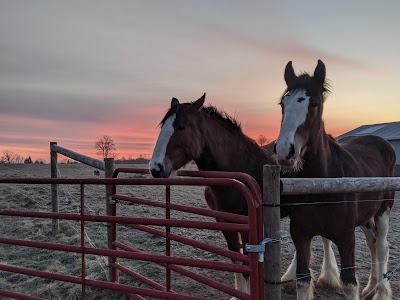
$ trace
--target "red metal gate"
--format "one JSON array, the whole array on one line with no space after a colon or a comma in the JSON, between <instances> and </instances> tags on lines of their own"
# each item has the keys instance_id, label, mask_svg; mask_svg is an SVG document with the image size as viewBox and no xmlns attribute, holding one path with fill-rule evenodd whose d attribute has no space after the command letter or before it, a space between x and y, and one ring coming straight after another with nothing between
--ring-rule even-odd
<instances>
[{"instance_id":1,"label":"red metal gate","mask_svg":"<svg viewBox=\"0 0 400 300\"><path fill-rule=\"evenodd\" d=\"M258 253L241 254L209 244L171 233L169 229L176 227L249 232L249 244L258 245L262 240L262 218L261 193L258 185L252 177L241 173L182 171L178 175L186 176L166 179L141 178L85 179L0 178L0 183L49 184L68 184L80 185L80 195L81 207L80 214L64 213L55 213L40 211L0 210L0 215L6 216L40 218L74 220L80 221L81 231L81 246L76 246L0 237L0 243L21 246L80 253L82 267L80 276L74 276L25 268L6 264L0 264L0 271L11 272L44 278L75 283L82 286L82 300L87 298L85 290L87 286L122 292L130 295L132 299L141 299L145 296L163 299L204 299L204 298L180 294L171 289L171 271L179 273L227 294L242 299L263 299L263 273L262 264L258 260ZM236 189L244 195L248 205L248 216L237 215L201 208L191 207L173 203L170 193L170 188L175 185L184 186L229 186ZM140 251L124 244L116 238L117 227L122 225L131 227L165 239L165 254L151 254ZM114 193L111 200L115 201L112 209L113 214L109 216L96 215L85 212L85 189L86 185L112 185ZM250 295L237 291L228 284L224 284L206 277L186 268L193 267L249 274L250 278ZM102 249L85 246L85 221L96 222L105 222L111 225L111 231L112 249ZM223 262L219 262L172 256L170 245L172 240L223 256L233 260L242 262L242 265ZM108 256L112 258L112 271L111 282L89 279L85 270L85 258L87 254ZM165 285L156 282L118 263L117 258L125 258L156 263L166 268ZM157 207L165 209L165 218L143 218L127 216L116 216L116 205L121 201ZM165 203L141 198L117 194L117 188L121 185L138 185L165 186ZM211 217L219 216L224 218L227 222L214 222L170 219L170 211L178 211ZM118 272L123 272L146 284L149 288L139 287L118 283ZM42 299L37 297L25 295L0 289L0 295L20 299ZM114 178L123 173L142 173L148 170L118 169L114 173ZM164 231L150 226L159 226L166 227Z\"/></svg>"}]
</instances>

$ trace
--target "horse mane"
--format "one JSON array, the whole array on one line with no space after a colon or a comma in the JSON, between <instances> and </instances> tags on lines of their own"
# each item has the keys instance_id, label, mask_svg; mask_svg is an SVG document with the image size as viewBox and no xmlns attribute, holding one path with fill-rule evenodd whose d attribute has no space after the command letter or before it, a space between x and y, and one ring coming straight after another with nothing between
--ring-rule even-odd
<instances>
[{"instance_id":1,"label":"horse mane","mask_svg":"<svg viewBox=\"0 0 400 300\"><path fill-rule=\"evenodd\" d=\"M229 115L225 112L223 111L219 111L215 106L209 105L210 106L203 107L201 111L201 113L207 116L215 119L223 126L231 131L238 131L236 130L242 131L240 122L233 117Z\"/></svg>"},{"instance_id":2,"label":"horse mane","mask_svg":"<svg viewBox=\"0 0 400 300\"><path fill-rule=\"evenodd\" d=\"M322 92L321 90L319 85L318 85L310 74L306 72L305 72L297 76L297 80L293 80L293 82L288 86L283 95L289 91L290 90L301 89L299 88L308 90L312 94L316 94L321 93L324 101L329 94L331 94L332 90L331 86L328 80L326 78L322 86Z\"/></svg>"},{"instance_id":3,"label":"horse mane","mask_svg":"<svg viewBox=\"0 0 400 300\"><path fill-rule=\"evenodd\" d=\"M214 119L225 128L231 131L242 131L240 122L233 117L227 114L226 112L218 110L215 106L211 105L207 105L201 109L200 113L207 117L213 118ZM172 114L177 113L182 109L184 109L193 103L183 103L170 108L169 109L160 123L159 126L162 127L165 122Z\"/></svg>"}]
</instances>

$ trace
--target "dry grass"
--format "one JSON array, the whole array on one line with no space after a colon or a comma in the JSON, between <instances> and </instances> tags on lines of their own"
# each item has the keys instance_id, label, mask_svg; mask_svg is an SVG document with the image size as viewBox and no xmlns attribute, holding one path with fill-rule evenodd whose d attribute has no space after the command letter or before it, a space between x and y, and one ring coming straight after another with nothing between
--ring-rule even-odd
<instances>
[{"instance_id":1,"label":"dry grass","mask_svg":"<svg viewBox=\"0 0 400 300\"><path fill-rule=\"evenodd\" d=\"M64 274L80 276L81 270L80 255L58 251L51 251L0 244L0 262L20 266ZM71 221L60 221L60 235L51 236L51 221L33 218L27 219L0 216L0 236L72 245L80 245L79 222ZM81 299L81 289L78 285L4 272L0 272L0 288L14 291L48 299ZM50 185L14 185L0 184L0 208L5 209L32 210L51 211ZM144 252L158 254L165 252L165 243L163 239L135 230L119 226L117 239ZM205 297L209 299L229 299L226 295L173 272L173 289L192 295ZM389 263L389 271L400 263L400 205L396 202L391 217L389 237L391 255ZM0 177L49 177L50 169L49 165L0 165ZM357 229L356 242L356 271L361 287L365 286L369 273L369 255L362 232ZM173 203L202 207L207 207L203 194L203 188L172 187L172 195ZM86 186L85 191L86 212L105 215L105 197L104 188L100 186ZM79 186L59 185L60 212L79 212ZM174 228L173 233L223 247L227 245L221 233L204 230L192 230L181 228ZM122 264L162 284L165 280L165 273L163 268L155 264L121 259ZM124 186L119 188L118 193L164 201L164 191L163 187L150 187L142 186L132 187ZM162 210L141 205L122 205L118 204L118 214L142 217L161 217L165 214ZM88 278L106 280L106 258L87 255L86 272ZM172 248L172 255L177 256L223 261L227 260L210 253L173 243ZM59 165L61 178L94 178L93 168L80 165ZM91 243L100 248L106 248L106 228L103 224L86 222L85 227ZM127 299L123 294L88 287L85 299L105 299L110 300ZM320 242L313 242L312 271L317 277L322 259L322 248ZM198 269L198 272L222 282L233 284L233 274ZM294 251L293 245L290 241L282 245L282 269L286 268L290 262ZM316 288L315 299L345 299L340 292ZM399 275L391 280L395 299L400 299ZM136 281L121 274L121 283L144 287L142 283ZM197 217L190 214L174 213L173 218L193 219ZM282 300L293 299L296 295L283 293ZM282 230L288 230L288 220L282 220ZM141 176L145 175L124 175L128 176Z\"/></svg>"},{"instance_id":2,"label":"dry grass","mask_svg":"<svg viewBox=\"0 0 400 300\"><path fill-rule=\"evenodd\" d=\"M66 252L20 247L0 244L0 261L4 263L80 277L81 271L80 255ZM60 234L53 236L51 232L51 224L49 220L32 218L28 219L0 216L0 236L71 245L80 245L80 222L60 220ZM81 289L79 285L20 275L0 272L0 284L1 288L48 299L81 299ZM0 207L6 209L51 211L51 202L50 185L16 185L0 184ZM147 253L159 254L165 252L165 240L140 231L118 226L118 240ZM224 294L200 284L178 274L174 274L172 286L174 290L180 291L191 295L204 296L210 299L225 299ZM0 177L49 177L50 169L49 165L0 165ZM203 198L204 188L171 187L171 197L173 202L206 208L207 206ZM92 214L105 215L105 188L100 186L85 186L85 211ZM160 283L165 285L165 273L164 268L152 263L120 259L122 264ZM79 186L59 185L60 212L79 213ZM137 186L120 186L117 193L165 201L165 189L161 187ZM221 233L195 229L173 228L173 233L225 247L225 242ZM163 218L165 214L164 210L141 205L126 205L118 204L118 215L123 215L152 218L157 217ZM107 280L107 258L86 255L86 270L87 278L102 280ZM86 222L87 244L100 248L106 248L106 226L101 223ZM79 164L69 165L59 165L60 178L94 178L93 168ZM195 257L214 260L222 260L218 256L172 242L172 255L180 257ZM87 288L86 299L125 299L126 295L94 288ZM233 284L233 275L221 272L209 272L199 269L199 273ZM121 283L145 287L142 283L122 274L119 279ZM172 218L196 219L193 215L181 213L172 213ZM145 175L123 174L119 177L144 177ZM211 218L199 217L204 220Z\"/></svg>"}]
</instances>

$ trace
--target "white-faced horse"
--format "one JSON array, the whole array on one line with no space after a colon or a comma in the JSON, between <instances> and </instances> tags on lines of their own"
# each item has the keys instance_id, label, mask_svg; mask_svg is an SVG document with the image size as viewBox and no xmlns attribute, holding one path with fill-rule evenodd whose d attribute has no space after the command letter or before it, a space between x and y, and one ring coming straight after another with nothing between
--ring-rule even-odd
<instances>
[{"instance_id":1,"label":"white-faced horse","mask_svg":"<svg viewBox=\"0 0 400 300\"><path fill-rule=\"evenodd\" d=\"M281 99L282 115L281 129L275 147L277 161L284 169L292 172L298 177L310 178L321 177L384 177L393 176L396 157L393 149L387 141L379 137L370 135L344 138L338 141L326 133L322 117L324 102L328 89L325 78L326 72L325 66L320 59L312 77L306 73L296 76L291 61L287 64L284 75L287 87ZM393 299L389 281L383 277L387 272L387 264L389 252L387 237L389 226L389 215L393 202L394 192L378 192L374 193L358 193L297 196L290 200L301 203L321 202L333 202L329 204L297 205L289 209L291 235L297 251L297 291L298 299L311 299L311 279L309 267L311 239L318 234L337 244L341 260L341 269L340 276L342 287L347 299L359 299L358 285L355 274L354 254L355 250L355 227L360 226L365 234L372 258L371 273L367 287L362 292L362 297L375 295L373 299L380 300Z\"/></svg>"}]
</instances>

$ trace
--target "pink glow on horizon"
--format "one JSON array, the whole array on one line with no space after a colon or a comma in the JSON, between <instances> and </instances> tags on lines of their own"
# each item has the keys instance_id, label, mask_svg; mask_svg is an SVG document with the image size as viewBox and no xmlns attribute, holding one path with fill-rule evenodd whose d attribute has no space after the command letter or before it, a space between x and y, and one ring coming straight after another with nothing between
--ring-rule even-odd
<instances>
[{"instance_id":1,"label":"pink glow on horizon","mask_svg":"<svg viewBox=\"0 0 400 300\"><path fill-rule=\"evenodd\" d=\"M97 158L94 148L94 143L101 135L92 138L86 137L65 137L51 138L47 139L39 136L21 135L16 136L11 134L7 134L2 136L24 142L1 146L0 151L0 155L3 155L2 151L7 150L11 151L25 157L31 156L33 160L41 158L49 163L49 145L50 141L56 141L61 146L83 154L89 156ZM119 131L116 126L112 131L107 132L114 140L117 150L117 158L127 157L131 157L135 158L144 155L150 159L158 134L158 129L150 130L137 128L138 131L129 131L124 128ZM248 118L242 118L242 128L244 133L256 141L261 134L267 137L270 141L274 140L279 133L280 116L275 117L274 120L267 123L264 116L253 116ZM335 127L328 126L326 131L334 137L355 128L350 125L345 124ZM39 137L44 141L40 144L34 143Z\"/></svg>"}]
</instances>

